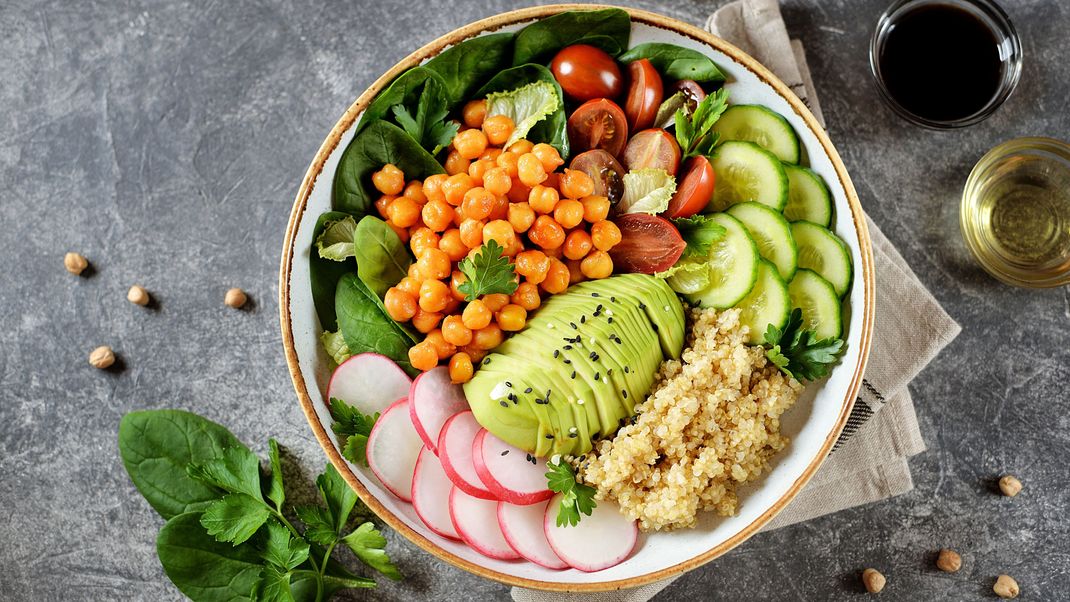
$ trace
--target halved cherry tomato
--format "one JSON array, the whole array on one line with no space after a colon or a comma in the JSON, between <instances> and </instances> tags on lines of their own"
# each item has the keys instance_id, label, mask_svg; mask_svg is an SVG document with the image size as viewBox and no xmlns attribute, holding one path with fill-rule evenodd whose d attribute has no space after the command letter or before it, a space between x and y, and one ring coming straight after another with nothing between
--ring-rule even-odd
<instances>
[{"instance_id":1,"label":"halved cherry tomato","mask_svg":"<svg viewBox=\"0 0 1070 602\"><path fill-rule=\"evenodd\" d=\"M674 225L664 218L642 213L620 215L613 220L621 232L621 241L609 251L615 271L634 273L652 274L667 270L678 261L687 245Z\"/></svg>"},{"instance_id":2,"label":"halved cherry tomato","mask_svg":"<svg viewBox=\"0 0 1070 602\"><path fill-rule=\"evenodd\" d=\"M579 152L600 148L605 150L615 157L620 156L628 139L628 130L627 123L623 110L615 103L604 98L586 101L570 117L567 123L567 131L570 143L574 151Z\"/></svg>"},{"instance_id":3,"label":"halved cherry tomato","mask_svg":"<svg viewBox=\"0 0 1070 602\"><path fill-rule=\"evenodd\" d=\"M679 91L684 93L685 100L691 111L706 97L706 93L700 85L693 80L678 80L673 86L674 91Z\"/></svg>"},{"instance_id":4,"label":"halved cherry tomato","mask_svg":"<svg viewBox=\"0 0 1070 602\"><path fill-rule=\"evenodd\" d=\"M630 86L625 105L625 112L630 130L637 131L649 128L653 125L658 109L662 102L663 96L663 86L661 78L657 71L648 59L640 59L629 63L628 67L630 80Z\"/></svg>"},{"instance_id":5,"label":"halved cherry tomato","mask_svg":"<svg viewBox=\"0 0 1070 602\"><path fill-rule=\"evenodd\" d=\"M567 95L574 100L581 102L597 98L613 98L621 93L623 85L622 73L616 61L607 53L593 46L582 44L578 44L565 47L559 51L552 61L550 67L553 75Z\"/></svg>"},{"instance_id":6,"label":"halved cherry tomato","mask_svg":"<svg viewBox=\"0 0 1070 602\"><path fill-rule=\"evenodd\" d=\"M570 169L583 171L594 180L594 195L605 196L615 205L623 195L623 177L626 172L621 164L607 151L600 149L594 149L575 156L570 163Z\"/></svg>"},{"instance_id":7,"label":"halved cherry tomato","mask_svg":"<svg viewBox=\"0 0 1070 602\"><path fill-rule=\"evenodd\" d=\"M671 175L675 175L679 167L681 152L675 138L663 129L648 129L635 134L628 143L623 154L623 164L630 171L647 168L655 168L664 170Z\"/></svg>"},{"instance_id":8,"label":"halved cherry tomato","mask_svg":"<svg viewBox=\"0 0 1070 602\"><path fill-rule=\"evenodd\" d=\"M708 159L703 156L697 156L688 160L684 166L684 171L676 192L667 209L662 215L668 218L689 217L702 211L708 204L713 194L715 183L715 173Z\"/></svg>"}]
</instances>

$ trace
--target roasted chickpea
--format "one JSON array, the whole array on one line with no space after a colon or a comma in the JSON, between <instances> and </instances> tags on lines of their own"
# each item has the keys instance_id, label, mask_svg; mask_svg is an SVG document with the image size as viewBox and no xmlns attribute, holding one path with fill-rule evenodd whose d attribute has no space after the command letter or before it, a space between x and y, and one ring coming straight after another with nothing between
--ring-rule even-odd
<instances>
[{"instance_id":1,"label":"roasted chickpea","mask_svg":"<svg viewBox=\"0 0 1070 602\"><path fill-rule=\"evenodd\" d=\"M488 147L480 157L480 159L486 159L491 161L495 163L497 158L504 150L500 148Z\"/></svg>"},{"instance_id":2,"label":"roasted chickpea","mask_svg":"<svg viewBox=\"0 0 1070 602\"><path fill-rule=\"evenodd\" d=\"M418 308L418 305L415 297L395 286L390 288L385 294L384 305L389 316L394 320L400 322L406 322L414 316Z\"/></svg>"},{"instance_id":3,"label":"roasted chickpea","mask_svg":"<svg viewBox=\"0 0 1070 602\"><path fill-rule=\"evenodd\" d=\"M608 251L615 246L621 241L621 233L618 227L611 221L607 220L603 220L592 225L590 230L593 245L600 251Z\"/></svg>"},{"instance_id":4,"label":"roasted chickpea","mask_svg":"<svg viewBox=\"0 0 1070 602\"><path fill-rule=\"evenodd\" d=\"M575 284L583 281L587 279L583 274L581 268L581 260L572 260L570 259L565 262L570 274L569 284Z\"/></svg>"},{"instance_id":5,"label":"roasted chickpea","mask_svg":"<svg viewBox=\"0 0 1070 602\"><path fill-rule=\"evenodd\" d=\"M490 294L482 296L482 300L486 308L492 312L496 312L509 303L509 296L504 294Z\"/></svg>"},{"instance_id":6,"label":"roasted chickpea","mask_svg":"<svg viewBox=\"0 0 1070 602\"><path fill-rule=\"evenodd\" d=\"M468 303L461 315L462 323L468 328L472 330L478 330L487 326L491 321L493 317L493 313L482 300L478 299Z\"/></svg>"},{"instance_id":7,"label":"roasted chickpea","mask_svg":"<svg viewBox=\"0 0 1070 602\"><path fill-rule=\"evenodd\" d=\"M491 240L495 240L504 249L508 249L515 243L516 235L510 222L503 220L495 220L488 223L484 226L482 235L484 242Z\"/></svg>"},{"instance_id":8,"label":"roasted chickpea","mask_svg":"<svg viewBox=\"0 0 1070 602\"><path fill-rule=\"evenodd\" d=\"M443 320L441 332L444 338L448 343L459 346L469 345L473 337L472 330L468 328L463 324L462 317L458 315L449 315Z\"/></svg>"},{"instance_id":9,"label":"roasted chickpea","mask_svg":"<svg viewBox=\"0 0 1070 602\"><path fill-rule=\"evenodd\" d=\"M449 287L440 280L424 280L421 284L419 302L420 308L427 312L442 312L448 304L451 298Z\"/></svg>"},{"instance_id":10,"label":"roasted chickpea","mask_svg":"<svg viewBox=\"0 0 1070 602\"><path fill-rule=\"evenodd\" d=\"M613 264L609 254L601 250L594 250L585 258L581 261L581 271L587 278L594 279L606 278L612 274Z\"/></svg>"},{"instance_id":11,"label":"roasted chickpea","mask_svg":"<svg viewBox=\"0 0 1070 602\"><path fill-rule=\"evenodd\" d=\"M517 254L515 261L515 272L526 278L528 282L536 285L540 283L545 279L551 263L550 259L544 252L537 250L529 250Z\"/></svg>"},{"instance_id":12,"label":"roasted chickpea","mask_svg":"<svg viewBox=\"0 0 1070 602\"><path fill-rule=\"evenodd\" d=\"M565 229L570 229L579 225L583 220L583 206L579 201L571 199L562 199L555 208L553 215L555 220Z\"/></svg>"},{"instance_id":13,"label":"roasted chickpea","mask_svg":"<svg viewBox=\"0 0 1070 602\"><path fill-rule=\"evenodd\" d=\"M562 292L567 289L570 283L570 273L568 268L564 263L557 259L551 258L551 265L546 278L541 284L543 290L551 294L556 294Z\"/></svg>"},{"instance_id":14,"label":"roasted chickpea","mask_svg":"<svg viewBox=\"0 0 1070 602\"><path fill-rule=\"evenodd\" d=\"M423 191L423 185L421 182L414 180L407 184L403 191L402 196L411 200L418 205L422 205L427 202L427 198Z\"/></svg>"},{"instance_id":15,"label":"roasted chickpea","mask_svg":"<svg viewBox=\"0 0 1070 602\"><path fill-rule=\"evenodd\" d=\"M564 229L551 216L543 215L538 217L529 231L528 234L530 241L543 249L555 249L563 244L565 237Z\"/></svg>"},{"instance_id":16,"label":"roasted chickpea","mask_svg":"<svg viewBox=\"0 0 1070 602\"><path fill-rule=\"evenodd\" d=\"M422 253L416 263L419 277L424 280L439 280L448 277L451 272L451 260L448 254L444 251L438 248L427 248ZM435 308L428 311L440 311ZM424 293L421 288L421 295Z\"/></svg>"},{"instance_id":17,"label":"roasted chickpea","mask_svg":"<svg viewBox=\"0 0 1070 602\"><path fill-rule=\"evenodd\" d=\"M449 287L450 287L451 295L452 299L458 302L464 301L466 295L459 290L460 285L466 282L467 278L464 273L458 270L454 270L451 275ZM452 310L445 313L453 313Z\"/></svg>"},{"instance_id":18,"label":"roasted chickpea","mask_svg":"<svg viewBox=\"0 0 1070 602\"><path fill-rule=\"evenodd\" d=\"M482 220L466 219L459 225L459 231L461 240L468 249L478 248L482 244L483 238L483 228L485 224Z\"/></svg>"},{"instance_id":19,"label":"roasted chickpea","mask_svg":"<svg viewBox=\"0 0 1070 602\"><path fill-rule=\"evenodd\" d=\"M407 228L403 228L396 225L390 222L387 222L388 227L390 227L397 235L399 239L403 244L407 244L409 241L409 232Z\"/></svg>"},{"instance_id":20,"label":"roasted chickpea","mask_svg":"<svg viewBox=\"0 0 1070 602\"><path fill-rule=\"evenodd\" d=\"M577 229L568 234L563 246L563 253L566 258L570 260L581 260L586 256L593 246L591 238L589 234L583 230Z\"/></svg>"},{"instance_id":21,"label":"roasted chickpea","mask_svg":"<svg viewBox=\"0 0 1070 602\"><path fill-rule=\"evenodd\" d=\"M466 173L457 173L449 177L446 181L442 183L441 188L445 201L453 206L460 206L464 199L466 193L474 187L475 183L472 178Z\"/></svg>"},{"instance_id":22,"label":"roasted chickpea","mask_svg":"<svg viewBox=\"0 0 1070 602\"><path fill-rule=\"evenodd\" d=\"M502 329L495 323L491 323L484 328L474 331L472 345L483 350L488 351L497 347L502 343L503 337Z\"/></svg>"},{"instance_id":23,"label":"roasted chickpea","mask_svg":"<svg viewBox=\"0 0 1070 602\"><path fill-rule=\"evenodd\" d=\"M456 351L456 346L446 341L441 330L436 329L426 334L424 343L430 343L437 355L439 360L446 359L452 356Z\"/></svg>"},{"instance_id":24,"label":"roasted chickpea","mask_svg":"<svg viewBox=\"0 0 1070 602\"><path fill-rule=\"evenodd\" d=\"M487 136L479 129L468 129L455 135L452 143L454 148L463 159L472 160L478 158L484 151L487 148L488 142Z\"/></svg>"},{"instance_id":25,"label":"roasted chickpea","mask_svg":"<svg viewBox=\"0 0 1070 602\"><path fill-rule=\"evenodd\" d=\"M462 119L465 125L470 128L480 128L486 118L487 104L484 99L468 101L462 109Z\"/></svg>"},{"instance_id":26,"label":"roasted chickpea","mask_svg":"<svg viewBox=\"0 0 1070 602\"><path fill-rule=\"evenodd\" d=\"M521 182L528 186L535 186L541 183L547 179L547 172L538 158L532 153L527 153L519 157L517 165L517 175Z\"/></svg>"},{"instance_id":27,"label":"roasted chickpea","mask_svg":"<svg viewBox=\"0 0 1070 602\"><path fill-rule=\"evenodd\" d=\"M481 360L487 355L487 351L479 348L473 344L470 344L462 348L463 353L466 353L470 358L474 365L478 365Z\"/></svg>"},{"instance_id":28,"label":"roasted chickpea","mask_svg":"<svg viewBox=\"0 0 1070 602\"><path fill-rule=\"evenodd\" d=\"M522 139L515 142L507 148L508 151L521 155L531 152L534 146L532 142L525 139Z\"/></svg>"},{"instance_id":29,"label":"roasted chickpea","mask_svg":"<svg viewBox=\"0 0 1070 602\"><path fill-rule=\"evenodd\" d=\"M444 252L451 262L457 262L465 258L469 249L462 241L459 229L450 229L444 232L439 243L438 249Z\"/></svg>"},{"instance_id":30,"label":"roasted chickpea","mask_svg":"<svg viewBox=\"0 0 1070 602\"><path fill-rule=\"evenodd\" d=\"M604 220L608 217L610 207L610 203L608 198L604 196L587 196L582 199L582 203L584 208L584 220L592 224Z\"/></svg>"},{"instance_id":31,"label":"roasted chickpea","mask_svg":"<svg viewBox=\"0 0 1070 602\"><path fill-rule=\"evenodd\" d=\"M548 249L544 249L544 251L548 257L551 257L557 259L562 259L564 255L563 254L563 244L560 246Z\"/></svg>"},{"instance_id":32,"label":"roasted chickpea","mask_svg":"<svg viewBox=\"0 0 1070 602\"><path fill-rule=\"evenodd\" d=\"M477 220L485 220L490 214L494 208L497 202L495 195L489 192L482 187L475 187L470 189L464 194L463 201L461 205L465 218Z\"/></svg>"},{"instance_id":33,"label":"roasted chickpea","mask_svg":"<svg viewBox=\"0 0 1070 602\"><path fill-rule=\"evenodd\" d=\"M439 312L428 312L420 308L413 317L411 322L414 328L421 333L425 333L429 332L438 326L444 316Z\"/></svg>"},{"instance_id":34,"label":"roasted chickpea","mask_svg":"<svg viewBox=\"0 0 1070 602\"><path fill-rule=\"evenodd\" d=\"M439 235L425 226L416 228L412 233L409 244L414 256L419 258L426 249L438 247L440 240Z\"/></svg>"},{"instance_id":35,"label":"roasted chickpea","mask_svg":"<svg viewBox=\"0 0 1070 602\"><path fill-rule=\"evenodd\" d=\"M460 350L451 357L448 366L451 382L455 384L462 384L468 382L472 377L474 373L473 361L470 355Z\"/></svg>"},{"instance_id":36,"label":"roasted chickpea","mask_svg":"<svg viewBox=\"0 0 1070 602\"><path fill-rule=\"evenodd\" d=\"M442 184L450 177L445 174L434 174L423 181L422 192L428 201L438 200L445 201L445 197L441 189Z\"/></svg>"},{"instance_id":37,"label":"roasted chickpea","mask_svg":"<svg viewBox=\"0 0 1070 602\"><path fill-rule=\"evenodd\" d=\"M410 295L415 299L419 296L420 281L412 277L406 276L395 286L400 290Z\"/></svg>"},{"instance_id":38,"label":"roasted chickpea","mask_svg":"<svg viewBox=\"0 0 1070 602\"><path fill-rule=\"evenodd\" d=\"M527 311L519 305L513 304L507 304L496 314L497 322L502 331L515 332L523 329L526 323Z\"/></svg>"},{"instance_id":39,"label":"roasted chickpea","mask_svg":"<svg viewBox=\"0 0 1070 602\"><path fill-rule=\"evenodd\" d=\"M495 203L490 215L488 217L489 220L506 220L508 216L508 211L510 203L507 195L495 195Z\"/></svg>"},{"instance_id":40,"label":"roasted chickpea","mask_svg":"<svg viewBox=\"0 0 1070 602\"><path fill-rule=\"evenodd\" d=\"M543 166L546 173L550 173L555 171L560 166L564 163L564 161L555 147L545 143L534 144L530 152L535 155Z\"/></svg>"},{"instance_id":41,"label":"roasted chickpea","mask_svg":"<svg viewBox=\"0 0 1070 602\"><path fill-rule=\"evenodd\" d=\"M559 187L562 194L566 197L572 199L581 199L592 195L594 191L594 183L588 174L580 170L565 169L559 180Z\"/></svg>"},{"instance_id":42,"label":"roasted chickpea","mask_svg":"<svg viewBox=\"0 0 1070 602\"><path fill-rule=\"evenodd\" d=\"M526 232L534 222L536 218L535 213L527 202L521 203L511 203L508 207L508 220L515 232L520 233Z\"/></svg>"},{"instance_id":43,"label":"roasted chickpea","mask_svg":"<svg viewBox=\"0 0 1070 602\"><path fill-rule=\"evenodd\" d=\"M516 126L509 117L504 115L494 115L485 118L482 124L482 130L490 143L496 146L503 146L512 134Z\"/></svg>"},{"instance_id":44,"label":"roasted chickpea","mask_svg":"<svg viewBox=\"0 0 1070 602\"><path fill-rule=\"evenodd\" d=\"M518 167L519 155L509 152L503 152L495 159L496 165L502 169L512 178L518 177Z\"/></svg>"},{"instance_id":45,"label":"roasted chickpea","mask_svg":"<svg viewBox=\"0 0 1070 602\"><path fill-rule=\"evenodd\" d=\"M512 185L512 180L503 168L497 167L497 163L493 163L494 167L489 167L483 174L483 186L489 192L496 195L503 195L508 193Z\"/></svg>"},{"instance_id":46,"label":"roasted chickpea","mask_svg":"<svg viewBox=\"0 0 1070 602\"><path fill-rule=\"evenodd\" d=\"M555 188L539 185L532 187L528 197L528 203L535 212L541 214L549 214L553 212L559 200L559 193Z\"/></svg>"},{"instance_id":47,"label":"roasted chickpea","mask_svg":"<svg viewBox=\"0 0 1070 602\"><path fill-rule=\"evenodd\" d=\"M438 355L434 347L431 343L425 341L412 346L408 351L408 356L410 364L418 370L425 371L431 370L437 366L439 360Z\"/></svg>"},{"instance_id":48,"label":"roasted chickpea","mask_svg":"<svg viewBox=\"0 0 1070 602\"><path fill-rule=\"evenodd\" d=\"M372 182L374 187L383 194L390 195L400 195L405 185L404 175L400 169L392 164L385 164L383 168L377 171L372 174Z\"/></svg>"},{"instance_id":49,"label":"roasted chickpea","mask_svg":"<svg viewBox=\"0 0 1070 602\"><path fill-rule=\"evenodd\" d=\"M481 186L483 185L485 174L488 169L496 168L496 164L494 161L487 159L478 159L480 160L475 160L470 163L468 171L469 176L472 178L474 185Z\"/></svg>"},{"instance_id":50,"label":"roasted chickpea","mask_svg":"<svg viewBox=\"0 0 1070 602\"><path fill-rule=\"evenodd\" d=\"M530 312L538 308L541 304L541 299L537 285L529 281L520 284L515 292L511 295L510 299L511 303L519 306Z\"/></svg>"},{"instance_id":51,"label":"roasted chickpea","mask_svg":"<svg viewBox=\"0 0 1070 602\"><path fill-rule=\"evenodd\" d=\"M403 228L407 228L416 224L420 218L421 206L408 197L402 196L397 198L387 206L387 212L388 220L394 225Z\"/></svg>"},{"instance_id":52,"label":"roasted chickpea","mask_svg":"<svg viewBox=\"0 0 1070 602\"><path fill-rule=\"evenodd\" d=\"M465 158L455 149L449 151L443 165L447 174L451 176L459 174L467 174L468 169L470 164L470 160Z\"/></svg>"},{"instance_id":53,"label":"roasted chickpea","mask_svg":"<svg viewBox=\"0 0 1070 602\"><path fill-rule=\"evenodd\" d=\"M447 229L454 219L454 208L444 201L432 200L425 204L421 211L421 216L424 223L428 228L435 232L441 232Z\"/></svg>"},{"instance_id":54,"label":"roasted chickpea","mask_svg":"<svg viewBox=\"0 0 1070 602\"><path fill-rule=\"evenodd\" d=\"M389 219L388 209L390 204L398 197L391 195L384 195L375 201L375 206L378 213L384 220Z\"/></svg>"}]
</instances>

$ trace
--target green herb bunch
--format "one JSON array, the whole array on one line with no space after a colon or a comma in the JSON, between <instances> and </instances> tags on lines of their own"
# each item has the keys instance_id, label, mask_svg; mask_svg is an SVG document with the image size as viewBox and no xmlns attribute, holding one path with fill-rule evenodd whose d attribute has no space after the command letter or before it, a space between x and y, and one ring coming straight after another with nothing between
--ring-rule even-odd
<instances>
[{"instance_id":1,"label":"green herb bunch","mask_svg":"<svg viewBox=\"0 0 1070 602\"><path fill-rule=\"evenodd\" d=\"M817 339L812 331L804 330L801 309L795 308L791 313L783 331L770 323L764 337L767 359L790 377L794 377L801 382L816 380L827 376L832 366L839 361L839 357L845 347L843 339Z\"/></svg>"},{"instance_id":2,"label":"green herb bunch","mask_svg":"<svg viewBox=\"0 0 1070 602\"><path fill-rule=\"evenodd\" d=\"M177 410L129 412L120 422L119 447L123 463L137 489L166 522L157 536L157 553L167 575L182 593L195 601L254 600L296 602L325 600L345 589L376 587L375 580L354 574L331 556L340 545L350 550L366 566L390 578L399 580L402 576L385 551L386 542L351 489L330 463L316 481L323 505L287 507L278 443L269 439L269 472L263 472L260 459L224 427L194 414Z\"/></svg>"}]
</instances>

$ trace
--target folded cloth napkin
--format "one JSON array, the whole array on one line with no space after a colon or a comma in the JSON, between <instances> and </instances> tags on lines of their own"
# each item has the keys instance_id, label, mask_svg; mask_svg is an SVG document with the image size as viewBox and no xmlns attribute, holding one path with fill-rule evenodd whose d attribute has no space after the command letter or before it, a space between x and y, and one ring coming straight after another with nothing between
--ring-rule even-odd
<instances>
[{"instance_id":1,"label":"folded cloth napkin","mask_svg":"<svg viewBox=\"0 0 1070 602\"><path fill-rule=\"evenodd\" d=\"M876 225L867 218L873 249L876 280L876 306L873 342L862 388L846 426L831 455L799 495L764 528L773 529L905 493L913 487L907 459L925 449L907 384L957 335L961 328L948 316ZM801 42L789 38L777 0L738 0L722 6L706 21L706 29L741 48L776 74L808 105L820 123L824 122ZM518 602L645 602L672 583L671 579L628 590L590 594L565 594L513 588L511 597Z\"/></svg>"}]
</instances>

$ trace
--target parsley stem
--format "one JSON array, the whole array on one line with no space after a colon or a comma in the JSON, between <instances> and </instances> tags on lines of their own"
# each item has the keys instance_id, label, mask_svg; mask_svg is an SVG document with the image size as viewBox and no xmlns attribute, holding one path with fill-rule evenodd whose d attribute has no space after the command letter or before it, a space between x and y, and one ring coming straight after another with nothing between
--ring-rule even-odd
<instances>
[{"instance_id":1,"label":"parsley stem","mask_svg":"<svg viewBox=\"0 0 1070 602\"><path fill-rule=\"evenodd\" d=\"M319 570L319 578L318 582L321 583L323 579L329 558L333 550L337 543L337 541L333 541L328 547L324 555L322 560L322 564Z\"/></svg>"}]
</instances>

